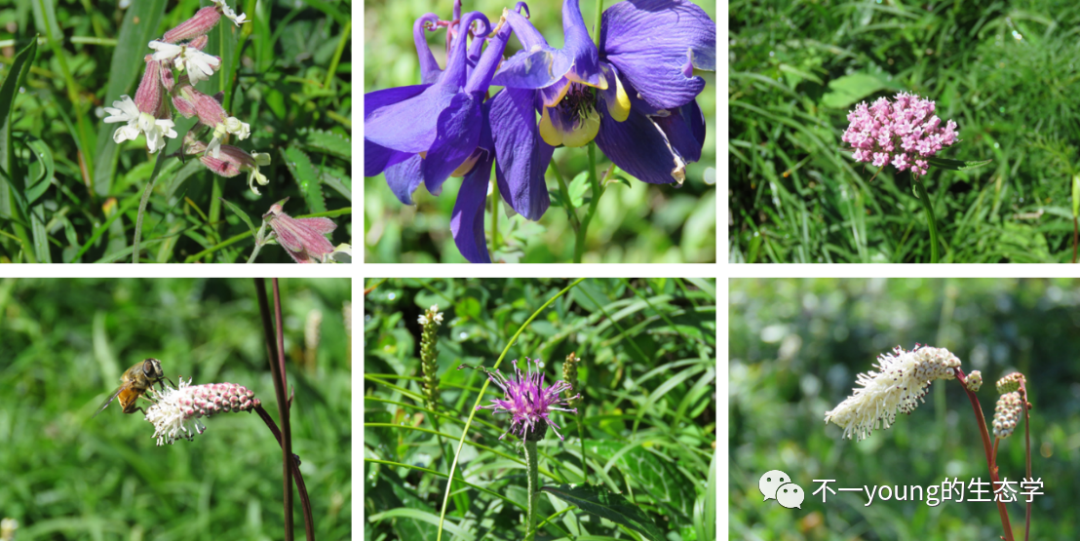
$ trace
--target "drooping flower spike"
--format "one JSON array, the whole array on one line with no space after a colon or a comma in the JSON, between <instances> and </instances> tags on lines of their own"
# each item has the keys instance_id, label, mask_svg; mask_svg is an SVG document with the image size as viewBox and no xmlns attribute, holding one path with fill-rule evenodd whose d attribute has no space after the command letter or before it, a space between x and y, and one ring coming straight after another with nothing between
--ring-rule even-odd
<instances>
[{"instance_id":1,"label":"drooping flower spike","mask_svg":"<svg viewBox=\"0 0 1080 541\"><path fill-rule=\"evenodd\" d=\"M950 380L956 378L956 370L961 364L959 359L945 348L920 347L907 351L898 346L892 352L880 355L873 371L858 374L857 381L860 387L854 389L853 394L824 415L825 423L832 422L844 429L843 437L861 440L869 436L874 429L887 429L895 422L897 413L911 413L923 400L931 383L939 379Z\"/></svg>"},{"instance_id":2,"label":"drooping flower spike","mask_svg":"<svg viewBox=\"0 0 1080 541\"><path fill-rule=\"evenodd\" d=\"M543 362L538 359L534 361L526 358L526 370L522 371L518 366L518 360L513 360L515 374L512 379L505 378L499 370L492 372L484 369L489 379L501 388L504 393L503 399L493 399L489 406L477 406L477 410L490 409L497 413L507 413L511 415L511 423L508 431L498 438L501 440L510 432L525 440L538 441L542 439L549 425L562 440L562 435L558 433L559 426L551 418L551 414L556 411L576 413L576 408L559 407L578 397L565 397L560 394L572 387L565 381L559 381L548 387L544 387L545 376Z\"/></svg>"}]
</instances>

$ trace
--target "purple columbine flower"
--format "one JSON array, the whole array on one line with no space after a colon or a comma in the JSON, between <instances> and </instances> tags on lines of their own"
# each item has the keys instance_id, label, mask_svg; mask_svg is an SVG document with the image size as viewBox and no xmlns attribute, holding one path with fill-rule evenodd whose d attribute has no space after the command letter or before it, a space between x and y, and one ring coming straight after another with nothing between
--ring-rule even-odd
<instances>
[{"instance_id":1,"label":"purple columbine flower","mask_svg":"<svg viewBox=\"0 0 1080 541\"><path fill-rule=\"evenodd\" d=\"M563 15L567 48L555 52L529 22L516 13L506 16L526 51L544 49L553 51L552 81L540 82L516 74L517 65L532 63L528 56L520 53L506 62L492 83L510 88L537 88L536 93L508 93L503 99L531 103L542 115L537 131L532 113L523 107L518 115L492 115L492 127L498 162L513 164L529 157L521 145L499 143L512 137L507 134L538 134L549 146L582 146L595 139L600 148L616 165L644 182L660 184L685 181L685 164L699 160L705 136L705 120L694 98L704 89L704 79L693 75L693 68L715 70L715 24L701 8L685 0L627 0L613 5L603 13L599 49L590 42L577 0L564 0ZM546 160L530 170L546 170ZM559 72L568 61L572 63L560 77Z\"/></svg>"},{"instance_id":2,"label":"purple columbine flower","mask_svg":"<svg viewBox=\"0 0 1080 541\"><path fill-rule=\"evenodd\" d=\"M508 379L497 370L493 372L486 372L490 380L500 386L504 392L504 399L493 399L490 406L477 406L477 410L482 409L492 409L496 412L505 412L511 415L511 424L508 432L530 441L538 441L542 439L549 425L562 440L563 436L556 431L560 427L550 418L551 412L558 411L576 413L576 408L558 407L581 395L568 398L559 395L572 387L566 381L559 381L549 387L544 387L543 363L538 359L534 361L526 358L526 372L517 367L517 360L513 361L516 379ZM537 366L533 372L531 362ZM507 436L505 432L499 440Z\"/></svg>"},{"instance_id":3,"label":"purple columbine flower","mask_svg":"<svg viewBox=\"0 0 1080 541\"><path fill-rule=\"evenodd\" d=\"M912 174L925 175L928 169L927 158L957 141L957 125L952 119L943 125L941 119L934 114L936 106L934 101L905 93L897 93L894 102L882 97L869 106L864 102L860 103L848 115L849 125L841 139L854 148L853 158L859 162L870 162L876 167L882 167L890 163L900 172L911 168Z\"/></svg>"}]
</instances>

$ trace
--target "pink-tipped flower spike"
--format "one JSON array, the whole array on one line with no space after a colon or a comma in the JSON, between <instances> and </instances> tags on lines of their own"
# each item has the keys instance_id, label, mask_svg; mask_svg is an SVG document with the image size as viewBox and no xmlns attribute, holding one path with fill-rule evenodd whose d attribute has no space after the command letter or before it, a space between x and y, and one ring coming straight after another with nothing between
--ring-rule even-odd
<instances>
[{"instance_id":1,"label":"pink-tipped flower spike","mask_svg":"<svg viewBox=\"0 0 1080 541\"><path fill-rule=\"evenodd\" d=\"M887 429L895 422L897 413L911 413L922 401L931 383L938 379L953 380L961 361L945 348L917 347L910 352L898 346L893 352L880 355L876 365L877 370L858 374L857 382L861 387L855 388L852 395L824 415L825 423L832 422L843 428L845 438L864 439L876 428Z\"/></svg>"},{"instance_id":2,"label":"pink-tipped flower spike","mask_svg":"<svg viewBox=\"0 0 1080 541\"><path fill-rule=\"evenodd\" d=\"M957 142L957 124L950 119L943 127L941 119L934 115L936 105L934 101L905 93L895 95L895 102L882 97L869 106L864 101L848 113L849 126L841 138L854 149L853 159L860 162L868 162L879 168L890 163L899 171L911 169L913 174L925 175L929 165L926 159L944 148Z\"/></svg>"},{"instance_id":3,"label":"pink-tipped flower spike","mask_svg":"<svg viewBox=\"0 0 1080 541\"><path fill-rule=\"evenodd\" d=\"M264 220L272 229L278 242L297 263L312 263L321 262L326 255L333 253L335 247L325 236L336 229L336 224L328 218L292 218L283 212L283 204L290 198L286 198L273 205L268 212L262 216Z\"/></svg>"},{"instance_id":4,"label":"pink-tipped flower spike","mask_svg":"<svg viewBox=\"0 0 1080 541\"><path fill-rule=\"evenodd\" d=\"M493 399L489 406L477 406L477 409L491 409L495 412L505 412L511 414L511 424L508 431L528 441L541 441L549 425L561 439L565 438L556 430L560 427L551 418L551 414L556 411L576 413L576 408L559 407L578 396L568 398L561 395L563 391L570 389L571 385L565 381L559 381L549 387L544 387L544 363L538 359L534 361L526 358L526 368L524 372L517 366L518 360L513 361L515 375L515 379L508 379L497 370L493 372L485 371L491 381L500 387L504 393L503 399ZM507 436L505 432L499 440Z\"/></svg>"},{"instance_id":5,"label":"pink-tipped flower spike","mask_svg":"<svg viewBox=\"0 0 1080 541\"><path fill-rule=\"evenodd\" d=\"M255 398L252 391L242 386L230 383L211 384L191 386L190 379L186 382L180 377L178 388L174 389L170 385L165 385L165 391L152 391L156 403L146 410L145 419L154 425L157 445L170 444L181 438L192 440L195 435L203 432L207 429L198 419L220 413L249 411L260 405L259 399Z\"/></svg>"}]
</instances>

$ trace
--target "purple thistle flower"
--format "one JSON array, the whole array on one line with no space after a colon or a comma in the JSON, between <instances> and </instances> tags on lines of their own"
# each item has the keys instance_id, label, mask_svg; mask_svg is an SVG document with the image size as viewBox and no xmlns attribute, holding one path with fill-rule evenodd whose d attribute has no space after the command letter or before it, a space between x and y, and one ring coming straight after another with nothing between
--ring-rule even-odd
<instances>
[{"instance_id":1,"label":"purple thistle flower","mask_svg":"<svg viewBox=\"0 0 1080 541\"><path fill-rule=\"evenodd\" d=\"M508 379L497 370L493 373L485 370L490 380L501 387L504 392L504 399L493 399L490 406L477 406L476 410L485 409L492 409L496 412L506 412L512 416L509 432L529 441L540 441L549 425L561 439L565 438L556 430L560 427L549 417L553 411L576 413L576 408L558 407L581 396L565 397L559 393L570 389L571 385L565 381L559 381L549 387L544 387L545 375L543 371L543 363L538 359L534 361L526 358L526 372L521 371L514 359L515 379ZM530 363L535 363L536 368L534 372ZM505 433L498 439L503 440Z\"/></svg>"},{"instance_id":2,"label":"purple thistle flower","mask_svg":"<svg viewBox=\"0 0 1080 541\"><path fill-rule=\"evenodd\" d=\"M940 118L933 114L936 106L934 101L905 93L898 93L893 101L881 97L870 106L863 102L848 114L849 125L842 137L842 141L851 145L854 150L853 157L858 162L870 162L878 168L890 163L899 171L911 170L913 174L926 175L929 165L926 159L944 148L957 142L957 124L950 119L943 127Z\"/></svg>"}]
</instances>

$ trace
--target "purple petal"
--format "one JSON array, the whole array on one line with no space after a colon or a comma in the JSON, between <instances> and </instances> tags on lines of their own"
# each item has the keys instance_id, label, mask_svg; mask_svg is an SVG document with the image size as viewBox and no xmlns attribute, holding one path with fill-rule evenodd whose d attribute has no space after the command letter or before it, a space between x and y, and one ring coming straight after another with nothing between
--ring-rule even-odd
<instances>
[{"instance_id":1,"label":"purple petal","mask_svg":"<svg viewBox=\"0 0 1080 541\"><path fill-rule=\"evenodd\" d=\"M482 125L482 115L479 101L469 94L458 94L453 96L450 104L439 116L438 121L437 136L421 165L421 169L425 184L429 192L436 194L440 192L442 183L473 153L479 142Z\"/></svg>"},{"instance_id":2,"label":"purple petal","mask_svg":"<svg viewBox=\"0 0 1080 541\"><path fill-rule=\"evenodd\" d=\"M676 182L680 184L685 180L685 166L688 160L679 153L668 134L653 118L640 112L637 108L632 106L627 121L617 122L608 115L602 115L600 130L596 138L597 144L609 159L626 172L647 183L663 184ZM693 137L693 130L683 132L681 128L676 133L681 145L685 143L683 139L689 132L689 137ZM700 145L696 155L700 156Z\"/></svg>"},{"instance_id":3,"label":"purple petal","mask_svg":"<svg viewBox=\"0 0 1080 541\"><path fill-rule=\"evenodd\" d=\"M518 213L531 220L539 220L550 205L550 201L544 176L555 148L541 140L536 120L535 91L507 88L492 98L489 116L496 156L496 173L501 194Z\"/></svg>"},{"instance_id":4,"label":"purple petal","mask_svg":"<svg viewBox=\"0 0 1080 541\"><path fill-rule=\"evenodd\" d=\"M420 65L422 83L429 84L436 82L441 75L442 71L434 57L426 41L425 32L427 25L435 23L439 20L438 16L432 13L427 13L416 20L413 27L414 41Z\"/></svg>"},{"instance_id":5,"label":"purple petal","mask_svg":"<svg viewBox=\"0 0 1080 541\"><path fill-rule=\"evenodd\" d=\"M365 138L364 144L365 176L375 176L383 172L390 167L407 159L414 154L399 152L376 144L370 141Z\"/></svg>"},{"instance_id":6,"label":"purple petal","mask_svg":"<svg viewBox=\"0 0 1080 541\"><path fill-rule=\"evenodd\" d=\"M484 210L493 159L491 153L484 153L484 157L464 178L454 208L450 224L455 243L463 256L472 263L491 263L487 250L484 232Z\"/></svg>"},{"instance_id":7,"label":"purple petal","mask_svg":"<svg viewBox=\"0 0 1080 541\"><path fill-rule=\"evenodd\" d=\"M527 19L516 12L512 11L506 14L506 21L521 44L522 50L503 62L491 83L495 85L516 88L544 88L557 82L572 66L572 58L559 53L556 49L550 47L544 38Z\"/></svg>"},{"instance_id":8,"label":"purple petal","mask_svg":"<svg viewBox=\"0 0 1080 541\"><path fill-rule=\"evenodd\" d=\"M387 168L385 172L385 177L391 190L403 204L413 205L412 195L423 179L421 169L422 158L419 154L415 154L402 162Z\"/></svg>"},{"instance_id":9,"label":"purple petal","mask_svg":"<svg viewBox=\"0 0 1080 541\"><path fill-rule=\"evenodd\" d=\"M427 151L436 138L437 122L440 113L446 108L454 94L441 85L416 85L418 86L394 88L373 92L365 95L365 139L389 149L412 154ZM406 99L390 102L388 98L396 93L398 98L418 88L422 91Z\"/></svg>"},{"instance_id":10,"label":"purple petal","mask_svg":"<svg viewBox=\"0 0 1080 541\"><path fill-rule=\"evenodd\" d=\"M564 0L562 12L564 33L564 48L559 52L572 60L570 71L562 75L573 81L600 88L606 88L606 81L600 67L600 60L597 48L589 34L579 6L579 0Z\"/></svg>"},{"instance_id":11,"label":"purple petal","mask_svg":"<svg viewBox=\"0 0 1080 541\"><path fill-rule=\"evenodd\" d=\"M695 99L691 102L675 110L671 110L669 116L659 117L653 117L654 122L664 131L675 150L688 162L695 162L700 160L706 134L705 119Z\"/></svg>"}]
</instances>

